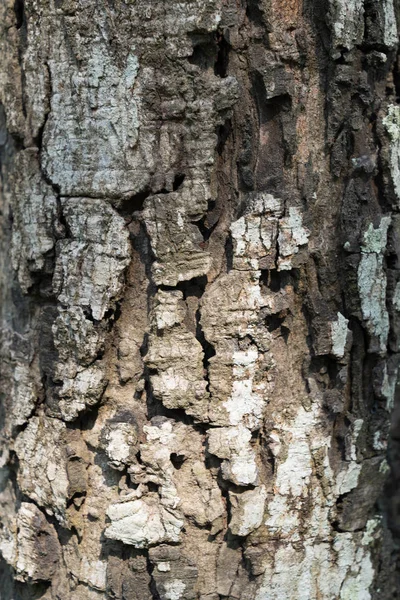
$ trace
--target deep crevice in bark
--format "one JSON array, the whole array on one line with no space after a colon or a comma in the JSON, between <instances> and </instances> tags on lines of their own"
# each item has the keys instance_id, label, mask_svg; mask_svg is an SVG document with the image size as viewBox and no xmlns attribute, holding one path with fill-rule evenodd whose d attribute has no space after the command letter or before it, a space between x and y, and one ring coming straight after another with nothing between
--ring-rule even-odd
<instances>
[{"instance_id":1,"label":"deep crevice in bark","mask_svg":"<svg viewBox=\"0 0 400 600\"><path fill-rule=\"evenodd\" d=\"M224 35L222 31L218 31L216 35L217 44L218 50L217 55L214 66L214 73L218 76L222 78L226 77L228 73L229 59L229 55L231 47Z\"/></svg>"}]
</instances>

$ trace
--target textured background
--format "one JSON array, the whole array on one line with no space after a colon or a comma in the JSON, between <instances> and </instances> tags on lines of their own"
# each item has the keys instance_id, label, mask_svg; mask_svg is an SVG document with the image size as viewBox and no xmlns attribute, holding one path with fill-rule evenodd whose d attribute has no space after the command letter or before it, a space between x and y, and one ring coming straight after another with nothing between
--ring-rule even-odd
<instances>
[{"instance_id":1,"label":"textured background","mask_svg":"<svg viewBox=\"0 0 400 600\"><path fill-rule=\"evenodd\" d=\"M0 600L285 600L386 600L399 597L396 566L400 519L400 407L395 405L400 346L400 83L395 0L14 0L0 0L1 302L2 317L0 423Z\"/></svg>"}]
</instances>

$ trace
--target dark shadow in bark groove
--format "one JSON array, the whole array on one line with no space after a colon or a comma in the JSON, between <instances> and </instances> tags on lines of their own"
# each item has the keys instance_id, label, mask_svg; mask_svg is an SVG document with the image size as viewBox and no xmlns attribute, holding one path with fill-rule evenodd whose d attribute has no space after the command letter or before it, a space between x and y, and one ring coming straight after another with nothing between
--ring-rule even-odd
<instances>
[{"instance_id":1,"label":"dark shadow in bark groove","mask_svg":"<svg viewBox=\"0 0 400 600\"><path fill-rule=\"evenodd\" d=\"M186 177L186 175L182 173L179 173L175 175L173 182L172 189L173 191L177 191L180 189L184 182Z\"/></svg>"},{"instance_id":2,"label":"dark shadow in bark groove","mask_svg":"<svg viewBox=\"0 0 400 600\"><path fill-rule=\"evenodd\" d=\"M139 212L143 210L145 201L152 193L150 189L146 187L146 189L118 202L116 208L119 214L123 216L132 216L135 212Z\"/></svg>"},{"instance_id":3,"label":"dark shadow in bark groove","mask_svg":"<svg viewBox=\"0 0 400 600\"><path fill-rule=\"evenodd\" d=\"M115 208L120 215L124 217L133 217L135 213L139 213L143 210L146 199L151 196L168 194L179 190L187 177L184 173L176 173L172 182L171 189L162 188L158 190L153 190L150 186L128 197L119 200L115 202Z\"/></svg>"},{"instance_id":4,"label":"dark shadow in bark groove","mask_svg":"<svg viewBox=\"0 0 400 600\"><path fill-rule=\"evenodd\" d=\"M300 279L300 270L295 268L294 269L279 271L276 269L261 269L260 285L270 291L276 293L288 286L293 286L294 291L298 291L298 286Z\"/></svg>"},{"instance_id":5,"label":"dark shadow in bark groove","mask_svg":"<svg viewBox=\"0 0 400 600\"><path fill-rule=\"evenodd\" d=\"M25 15L24 0L15 0L14 5L14 10L16 17L16 25L17 29L20 29L24 23Z\"/></svg>"},{"instance_id":6,"label":"dark shadow in bark groove","mask_svg":"<svg viewBox=\"0 0 400 600\"><path fill-rule=\"evenodd\" d=\"M216 207L216 203L213 199L208 202L208 208L206 214L199 220L192 222L199 230L202 235L204 242L207 242L216 228L219 222L218 214L213 218L213 213Z\"/></svg>"},{"instance_id":7,"label":"dark shadow in bark groove","mask_svg":"<svg viewBox=\"0 0 400 600\"><path fill-rule=\"evenodd\" d=\"M145 364L143 372L143 377L145 381L145 387L147 410L147 418L150 420L156 417L163 417L172 419L194 427L198 425L192 417L186 413L184 409L170 409L164 406L162 402L156 398L154 396L150 379L152 372ZM146 334L141 349L141 355L144 359L148 351L148 334Z\"/></svg>"},{"instance_id":8,"label":"dark shadow in bark groove","mask_svg":"<svg viewBox=\"0 0 400 600\"><path fill-rule=\"evenodd\" d=\"M216 37L217 45L218 50L216 59L214 65L214 74L222 78L226 78L228 73L229 59L229 55L231 48L222 31L217 31Z\"/></svg>"},{"instance_id":9,"label":"dark shadow in bark groove","mask_svg":"<svg viewBox=\"0 0 400 600\"><path fill-rule=\"evenodd\" d=\"M233 245L233 241L232 236L230 232L228 232L228 233L225 244L226 265L226 269L228 273L233 269L233 258L234 254Z\"/></svg>"},{"instance_id":10,"label":"dark shadow in bark groove","mask_svg":"<svg viewBox=\"0 0 400 600\"><path fill-rule=\"evenodd\" d=\"M216 148L218 155L222 155L227 141L233 133L232 119L227 119L224 123L217 128L217 139L218 139Z\"/></svg>"},{"instance_id":11,"label":"dark shadow in bark groove","mask_svg":"<svg viewBox=\"0 0 400 600\"><path fill-rule=\"evenodd\" d=\"M188 59L188 63L198 66L200 69L205 70L213 68L216 62L218 53L218 48L216 39L213 33L193 33L189 35L193 45L193 53Z\"/></svg>"},{"instance_id":12,"label":"dark shadow in bark groove","mask_svg":"<svg viewBox=\"0 0 400 600\"><path fill-rule=\"evenodd\" d=\"M206 339L201 325L201 314L199 309L196 313L196 320L197 324L196 331L196 338L200 343L203 349L203 358L204 376L207 382L207 391L210 392L210 384L209 371L210 359L216 355L215 349L211 343Z\"/></svg>"},{"instance_id":13,"label":"dark shadow in bark groove","mask_svg":"<svg viewBox=\"0 0 400 600\"><path fill-rule=\"evenodd\" d=\"M176 470L180 470L182 466L186 459L187 458L183 455L181 455L174 453L173 452L170 456L170 458L171 462Z\"/></svg>"},{"instance_id":14,"label":"dark shadow in bark groove","mask_svg":"<svg viewBox=\"0 0 400 600\"><path fill-rule=\"evenodd\" d=\"M33 583L21 582L14 580L15 573L0 555L0 596L1 600L40 600L44 595L51 585L50 582Z\"/></svg>"}]
</instances>

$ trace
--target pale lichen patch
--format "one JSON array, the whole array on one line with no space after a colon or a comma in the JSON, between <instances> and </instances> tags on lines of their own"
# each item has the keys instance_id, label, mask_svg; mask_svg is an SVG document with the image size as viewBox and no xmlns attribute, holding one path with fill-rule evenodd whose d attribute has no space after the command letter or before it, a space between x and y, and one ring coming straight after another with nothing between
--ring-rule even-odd
<instances>
[{"instance_id":1,"label":"pale lichen patch","mask_svg":"<svg viewBox=\"0 0 400 600\"><path fill-rule=\"evenodd\" d=\"M279 251L278 268L281 270L289 270L294 266L293 263L294 256L298 253L300 248L308 243L309 236L309 232L304 228L303 223L302 216L299 209L295 207L289 207L288 215L280 219L279 224L279 233L278 237Z\"/></svg>"},{"instance_id":2,"label":"pale lichen patch","mask_svg":"<svg viewBox=\"0 0 400 600\"><path fill-rule=\"evenodd\" d=\"M241 424L234 427L224 427L213 429L208 434L209 451L223 460L221 470L223 478L229 480L238 485L246 486L249 485L256 485L258 482L258 470L255 459L255 454L250 444L251 436L251 432L243 425Z\"/></svg>"},{"instance_id":3,"label":"pale lichen patch","mask_svg":"<svg viewBox=\"0 0 400 600\"><path fill-rule=\"evenodd\" d=\"M397 200L400 204L400 107L392 104L388 108L388 112L382 121L390 140L389 154L390 160L390 167L392 180Z\"/></svg>"},{"instance_id":4,"label":"pale lichen patch","mask_svg":"<svg viewBox=\"0 0 400 600\"><path fill-rule=\"evenodd\" d=\"M184 582L178 579L172 581L165 584L165 600L180 600L184 591L187 588Z\"/></svg>"},{"instance_id":5,"label":"pale lichen patch","mask_svg":"<svg viewBox=\"0 0 400 600\"><path fill-rule=\"evenodd\" d=\"M338 320L331 323L332 352L333 355L337 358L343 358L345 351L346 344L348 339L349 332L348 325L349 321L340 312L337 314Z\"/></svg>"},{"instance_id":6,"label":"pale lichen patch","mask_svg":"<svg viewBox=\"0 0 400 600\"><path fill-rule=\"evenodd\" d=\"M338 48L343 47L349 50L362 41L364 30L364 4L363 0L351 0L347 2L344 0L330 0L329 19L333 33L333 42L334 48Z\"/></svg>"},{"instance_id":7,"label":"pale lichen patch","mask_svg":"<svg viewBox=\"0 0 400 600\"><path fill-rule=\"evenodd\" d=\"M260 487L241 493L243 494L230 493L231 511L231 519L229 523L230 530L234 535L245 536L249 535L252 531L256 530L262 523L267 494L265 486Z\"/></svg>"},{"instance_id":8,"label":"pale lichen patch","mask_svg":"<svg viewBox=\"0 0 400 600\"><path fill-rule=\"evenodd\" d=\"M386 275L383 264L383 259L387 241L387 233L391 220L391 216L382 217L380 224L376 229L371 223L364 234L361 249L361 258L358 269L358 288L360 297L362 314L367 330L370 335L369 351L384 354L386 350L389 330L389 318L386 306L386 290L387 284Z\"/></svg>"},{"instance_id":9,"label":"pale lichen patch","mask_svg":"<svg viewBox=\"0 0 400 600\"><path fill-rule=\"evenodd\" d=\"M20 462L18 480L20 488L25 494L51 514L56 516L61 523L65 523L66 517L66 508L69 484L67 472L67 459L63 446L59 443L63 438L66 429L64 423L56 419L32 417L26 429L20 433L15 443L15 450Z\"/></svg>"},{"instance_id":10,"label":"pale lichen patch","mask_svg":"<svg viewBox=\"0 0 400 600\"><path fill-rule=\"evenodd\" d=\"M112 523L105 530L105 536L112 539L121 541L126 544L135 546L137 548L145 548L150 545L159 544L165 542L178 542L180 537L180 533L184 523L171 512L161 505L157 496L152 494L142 499L129 501L122 503L110 505L107 512Z\"/></svg>"}]
</instances>

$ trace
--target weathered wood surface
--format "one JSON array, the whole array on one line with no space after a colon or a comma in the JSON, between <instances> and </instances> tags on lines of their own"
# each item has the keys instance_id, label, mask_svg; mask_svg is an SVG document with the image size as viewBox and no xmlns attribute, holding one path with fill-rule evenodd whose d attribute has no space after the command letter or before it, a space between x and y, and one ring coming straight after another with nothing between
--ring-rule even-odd
<instances>
[{"instance_id":1,"label":"weathered wood surface","mask_svg":"<svg viewBox=\"0 0 400 600\"><path fill-rule=\"evenodd\" d=\"M400 407L395 405L400 346L400 87L395 0L0 0L1 285L2 289L0 520L0 600L40 599L49 600L360 600L396 598L396 542L400 533Z\"/></svg>"}]
</instances>

